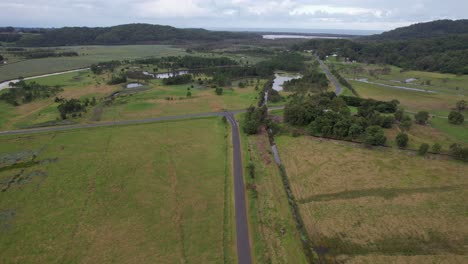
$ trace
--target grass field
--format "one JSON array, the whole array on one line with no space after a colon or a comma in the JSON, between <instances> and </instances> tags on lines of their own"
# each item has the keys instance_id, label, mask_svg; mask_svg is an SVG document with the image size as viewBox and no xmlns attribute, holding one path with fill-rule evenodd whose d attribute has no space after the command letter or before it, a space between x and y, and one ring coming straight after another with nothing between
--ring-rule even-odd
<instances>
[{"instance_id":1,"label":"grass field","mask_svg":"<svg viewBox=\"0 0 468 264\"><path fill-rule=\"evenodd\" d=\"M81 118L70 120L76 123L86 123L98 121L126 120L130 119L198 113L243 109L256 104L258 93L255 89L255 83L250 83L244 88L239 88L235 85L231 88L224 88L223 95L219 96L215 94L214 89L206 88L196 85L190 91L193 96L187 97L187 89L191 85L163 85L162 80L154 79L145 85L145 89L129 94L122 94L116 98L114 104L105 107L101 105L88 109L87 113ZM105 74L97 76L92 74L88 70L60 75L51 76L30 80L46 85L61 85L65 90L56 96L69 99L74 98L81 99L95 97L99 99L107 96L116 91L131 92L130 88L125 90L124 85L106 85L106 80L110 77ZM55 122L59 119L58 104L54 102L53 98L44 98L18 107L14 107L0 100L0 129L4 130L30 127ZM261 80L259 86L263 85L266 80ZM101 113L96 116L95 112Z\"/></svg>"},{"instance_id":2,"label":"grass field","mask_svg":"<svg viewBox=\"0 0 468 264\"><path fill-rule=\"evenodd\" d=\"M227 127L218 118L203 119L118 127L113 127L19 136L0 136L1 188L0 201L0 263L167 263L210 263L235 262L232 202L230 163L226 155L228 148ZM18 159L24 162L12 166ZM230 192L227 196L223 190Z\"/></svg>"},{"instance_id":3,"label":"grass field","mask_svg":"<svg viewBox=\"0 0 468 264\"><path fill-rule=\"evenodd\" d=\"M25 60L0 66L0 81L15 79L20 76L25 77L39 75L47 73L57 72L86 67L94 63L113 60L128 60L146 57L153 57L174 56L186 54L185 50L164 45L131 45L129 46L87 46L61 47L60 50L68 50L77 52L80 55L76 57L68 57L46 58Z\"/></svg>"},{"instance_id":4,"label":"grass field","mask_svg":"<svg viewBox=\"0 0 468 264\"><path fill-rule=\"evenodd\" d=\"M468 192L467 165L460 162L429 157L425 158L403 151L378 149L370 150L352 144L304 137L293 138L286 136L278 136L276 141L294 193L307 229L316 247L316 251L331 262L336 261L350 263L463 263L468 253L466 246L468 234L468 208L466 202Z\"/></svg>"},{"instance_id":5,"label":"grass field","mask_svg":"<svg viewBox=\"0 0 468 264\"><path fill-rule=\"evenodd\" d=\"M136 93L132 95L123 95L118 97L111 107L105 107L101 120L121 120L142 118L158 116L165 116L196 113L213 112L227 110L232 110L245 109L251 105L255 105L257 101L258 91L255 91L253 84L244 88L224 88L222 96L215 95L214 89L208 88L196 87L191 89L192 97L186 97L187 89L191 85L163 85L161 80L151 80L148 90ZM174 100L167 100L168 96Z\"/></svg>"},{"instance_id":6,"label":"grass field","mask_svg":"<svg viewBox=\"0 0 468 264\"><path fill-rule=\"evenodd\" d=\"M288 202L286 194L284 190L278 168L274 162L270 149L268 138L266 134L251 136L243 136L243 149L245 164L253 163L255 167L255 175L253 179L247 169L245 173L246 181L248 186L249 210L249 217L253 242L253 249L254 257L257 263L308 263L302 249L299 234L296 228Z\"/></svg>"}]
</instances>

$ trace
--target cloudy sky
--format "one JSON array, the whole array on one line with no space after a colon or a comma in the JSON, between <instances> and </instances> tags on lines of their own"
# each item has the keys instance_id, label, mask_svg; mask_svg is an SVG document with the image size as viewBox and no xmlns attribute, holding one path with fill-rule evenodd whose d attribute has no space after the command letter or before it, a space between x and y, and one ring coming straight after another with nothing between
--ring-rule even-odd
<instances>
[{"instance_id":1,"label":"cloudy sky","mask_svg":"<svg viewBox=\"0 0 468 264\"><path fill-rule=\"evenodd\" d=\"M414 23L440 19L457 19L468 18L468 0L330 0L326 1L304 0L143 0L0 0L0 26L52 27L71 26L106 26L129 23L142 23L165 24L180 27L229 28L288 28L385 30Z\"/></svg>"}]
</instances>

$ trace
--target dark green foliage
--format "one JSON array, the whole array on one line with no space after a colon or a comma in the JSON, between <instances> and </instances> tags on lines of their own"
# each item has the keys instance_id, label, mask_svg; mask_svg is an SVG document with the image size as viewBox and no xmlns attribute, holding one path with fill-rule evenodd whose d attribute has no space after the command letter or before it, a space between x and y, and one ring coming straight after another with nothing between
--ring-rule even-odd
<instances>
[{"instance_id":1,"label":"dark green foliage","mask_svg":"<svg viewBox=\"0 0 468 264\"><path fill-rule=\"evenodd\" d=\"M352 96L339 96L344 99L347 104L347 105L351 106L358 107L364 106L366 108L370 108L376 111L383 113L394 113L396 112L398 108L399 102L398 100L386 101L380 101L372 99L369 99Z\"/></svg>"},{"instance_id":2,"label":"dark green foliage","mask_svg":"<svg viewBox=\"0 0 468 264\"><path fill-rule=\"evenodd\" d=\"M431 148L432 152L436 153L440 153L442 149L442 147L439 143L435 143Z\"/></svg>"},{"instance_id":3,"label":"dark green foliage","mask_svg":"<svg viewBox=\"0 0 468 264\"><path fill-rule=\"evenodd\" d=\"M462 111L466 109L467 107L467 102L465 100L461 100L456 103L456 108L458 111Z\"/></svg>"},{"instance_id":4,"label":"dark green foliage","mask_svg":"<svg viewBox=\"0 0 468 264\"><path fill-rule=\"evenodd\" d=\"M81 114L81 113L86 111L86 107L84 102L83 104L80 100L76 99L71 99L69 100L63 99L61 104L57 107L60 113L61 118L63 119L67 119L69 114L70 114L74 117Z\"/></svg>"},{"instance_id":5,"label":"dark green foliage","mask_svg":"<svg viewBox=\"0 0 468 264\"><path fill-rule=\"evenodd\" d=\"M101 74L103 71L108 70L112 72L116 69L115 68L121 65L121 61L117 61L113 60L115 61L101 62L97 64L92 64L90 68L93 73L96 74Z\"/></svg>"},{"instance_id":6,"label":"dark green foliage","mask_svg":"<svg viewBox=\"0 0 468 264\"><path fill-rule=\"evenodd\" d=\"M464 19L465 20L439 20L428 22L423 23L419 23L408 26L395 29L378 35L374 35L366 37L364 39L379 40L386 40L409 39L436 38L454 34L468 34L468 20Z\"/></svg>"},{"instance_id":7,"label":"dark green foliage","mask_svg":"<svg viewBox=\"0 0 468 264\"><path fill-rule=\"evenodd\" d=\"M50 49L35 49L31 50L25 50L16 52L12 52L14 55L28 59L46 58L49 57L73 57L78 56L80 55L76 52L72 51L68 51L58 52L56 50Z\"/></svg>"},{"instance_id":8,"label":"dark green foliage","mask_svg":"<svg viewBox=\"0 0 468 264\"><path fill-rule=\"evenodd\" d=\"M211 58L192 56L167 56L169 57L155 58L151 58L139 59L135 60L135 63L142 64L149 64L157 66L160 68L171 69L177 69L181 68L188 69L200 69L214 67L218 67L222 66L224 67L229 66L233 66L238 65L238 62L231 59L227 57L219 57Z\"/></svg>"},{"instance_id":9,"label":"dark green foliage","mask_svg":"<svg viewBox=\"0 0 468 264\"><path fill-rule=\"evenodd\" d=\"M0 33L0 41L3 42L15 42L21 39L21 35L19 34L4 33Z\"/></svg>"},{"instance_id":10,"label":"dark green foliage","mask_svg":"<svg viewBox=\"0 0 468 264\"><path fill-rule=\"evenodd\" d=\"M401 122L403 120L404 116L404 109L400 108L394 113L394 116L395 120Z\"/></svg>"},{"instance_id":11,"label":"dark green foliage","mask_svg":"<svg viewBox=\"0 0 468 264\"><path fill-rule=\"evenodd\" d=\"M282 101L283 99L283 98L279 93L279 92L273 89L270 89L268 93L268 101L272 103L276 103Z\"/></svg>"},{"instance_id":12,"label":"dark green foliage","mask_svg":"<svg viewBox=\"0 0 468 264\"><path fill-rule=\"evenodd\" d=\"M357 92L351 84L342 76L341 75L334 67L331 67L331 72L338 80L343 86L347 88L356 96L358 96Z\"/></svg>"},{"instance_id":13,"label":"dark green foliage","mask_svg":"<svg viewBox=\"0 0 468 264\"><path fill-rule=\"evenodd\" d=\"M121 74L117 75L112 75L111 80L108 81L107 84L112 85L123 83L127 82L127 76L124 74Z\"/></svg>"},{"instance_id":14,"label":"dark green foliage","mask_svg":"<svg viewBox=\"0 0 468 264\"><path fill-rule=\"evenodd\" d=\"M174 85L187 84L192 82L193 78L191 74L183 74L181 75L174 75L168 78L163 79L163 84L168 85Z\"/></svg>"},{"instance_id":15,"label":"dark green foliage","mask_svg":"<svg viewBox=\"0 0 468 264\"><path fill-rule=\"evenodd\" d=\"M398 146L398 147L403 148L407 146L409 139L408 135L406 133L400 132L396 137L396 142Z\"/></svg>"},{"instance_id":16,"label":"dark green foliage","mask_svg":"<svg viewBox=\"0 0 468 264\"><path fill-rule=\"evenodd\" d=\"M468 162L468 147L462 147L461 145L457 144L452 144L450 147L450 154L455 158L463 161Z\"/></svg>"},{"instance_id":17,"label":"dark green foliage","mask_svg":"<svg viewBox=\"0 0 468 264\"><path fill-rule=\"evenodd\" d=\"M415 122L418 124L423 125L427 124L427 122L429 118L429 113L426 111L419 111L415 116Z\"/></svg>"},{"instance_id":18,"label":"dark green foliage","mask_svg":"<svg viewBox=\"0 0 468 264\"><path fill-rule=\"evenodd\" d=\"M386 138L384 134L384 132L382 128L378 126L371 126L367 128L366 127L364 143L368 145L384 145L387 139Z\"/></svg>"},{"instance_id":19,"label":"dark green foliage","mask_svg":"<svg viewBox=\"0 0 468 264\"><path fill-rule=\"evenodd\" d=\"M11 83L13 88L7 90L0 95L0 100L3 100L11 104L16 106L22 103L28 103L37 99L44 98L48 98L54 96L60 92L64 90L58 86L48 87L50 86L41 85L35 82L26 82L22 80L16 83Z\"/></svg>"},{"instance_id":20,"label":"dark green foliage","mask_svg":"<svg viewBox=\"0 0 468 264\"><path fill-rule=\"evenodd\" d=\"M258 133L259 130L261 125L266 123L265 122L267 117L267 108L266 106L260 107L256 107L250 106L247 110L244 121L243 128L244 132L249 135Z\"/></svg>"},{"instance_id":21,"label":"dark green foliage","mask_svg":"<svg viewBox=\"0 0 468 264\"><path fill-rule=\"evenodd\" d=\"M448 117L448 119L449 123L457 125L463 124L464 120L464 116L459 112L455 111L451 111Z\"/></svg>"},{"instance_id":22,"label":"dark green foliage","mask_svg":"<svg viewBox=\"0 0 468 264\"><path fill-rule=\"evenodd\" d=\"M193 94L189 91L188 90L186 96L189 97L193 96L191 95Z\"/></svg>"},{"instance_id":23,"label":"dark green foliage","mask_svg":"<svg viewBox=\"0 0 468 264\"><path fill-rule=\"evenodd\" d=\"M216 87L215 90L216 95L220 95L219 96L223 94L223 88L219 87Z\"/></svg>"},{"instance_id":24,"label":"dark green foliage","mask_svg":"<svg viewBox=\"0 0 468 264\"><path fill-rule=\"evenodd\" d=\"M182 41L215 41L229 39L252 39L261 38L260 35L252 33L243 33L216 31L210 31L202 29L178 29L173 27L167 26L144 24L128 24L110 27L98 27L94 28L82 27L67 27L48 30L36 35L33 35L26 38L21 38L17 43L18 46L37 46L41 47L50 46L93 45L139 44L158 43L174 43Z\"/></svg>"},{"instance_id":25,"label":"dark green foliage","mask_svg":"<svg viewBox=\"0 0 468 264\"><path fill-rule=\"evenodd\" d=\"M1 63L4 59L4 58L1 54L0 56L0 61Z\"/></svg>"},{"instance_id":26,"label":"dark green foliage","mask_svg":"<svg viewBox=\"0 0 468 264\"><path fill-rule=\"evenodd\" d=\"M411 127L413 122L410 116L408 115L404 115L404 116L399 125L401 129L405 130L406 131L410 130Z\"/></svg>"},{"instance_id":27,"label":"dark green foliage","mask_svg":"<svg viewBox=\"0 0 468 264\"><path fill-rule=\"evenodd\" d=\"M306 72L302 78L294 79L287 81L282 85L285 91L307 92L311 91L318 92L322 92L328 89L328 83L329 85L328 79L325 74L316 70Z\"/></svg>"},{"instance_id":28,"label":"dark green foliage","mask_svg":"<svg viewBox=\"0 0 468 264\"><path fill-rule=\"evenodd\" d=\"M257 63L256 68L257 74L260 76L268 76L274 73L275 70L292 71L296 72L303 71L305 67L305 62L306 58L298 53L286 53L284 54L278 55L268 60Z\"/></svg>"},{"instance_id":29,"label":"dark green foliage","mask_svg":"<svg viewBox=\"0 0 468 264\"><path fill-rule=\"evenodd\" d=\"M426 153L427 153L429 149L429 145L426 143L422 143L419 148L418 150L418 154L422 156L426 155Z\"/></svg>"}]
</instances>

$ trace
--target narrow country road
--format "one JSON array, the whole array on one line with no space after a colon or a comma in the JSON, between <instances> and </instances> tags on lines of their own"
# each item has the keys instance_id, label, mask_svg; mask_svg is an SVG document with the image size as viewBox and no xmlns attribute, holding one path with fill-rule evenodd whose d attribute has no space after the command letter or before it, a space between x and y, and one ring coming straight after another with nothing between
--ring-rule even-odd
<instances>
[{"instance_id":1,"label":"narrow country road","mask_svg":"<svg viewBox=\"0 0 468 264\"><path fill-rule=\"evenodd\" d=\"M338 95L340 94L342 90L342 86L341 85L331 73L328 68L318 56L316 56L317 59L320 64L321 67L331 82L334 84L335 88L335 94Z\"/></svg>"},{"instance_id":2,"label":"narrow country road","mask_svg":"<svg viewBox=\"0 0 468 264\"><path fill-rule=\"evenodd\" d=\"M247 211L246 207L245 190L243 174L243 170L241 148L239 129L237 122L232 113L227 113L225 116L231 125L232 133L233 157L234 190L235 194L235 212L236 232L238 263L241 264L251 264L252 262L250 243L248 227Z\"/></svg>"},{"instance_id":3,"label":"narrow country road","mask_svg":"<svg viewBox=\"0 0 468 264\"><path fill-rule=\"evenodd\" d=\"M82 71L90 69L91 68L81 68L72 70L57 72L34 76L28 77L26 77L22 80L28 80L46 77L51 76L64 74L74 72ZM0 90L10 88L9 83L11 83L11 82L15 83L19 81L19 79L14 79L16 80L9 80L1 82L0 83Z\"/></svg>"}]
</instances>

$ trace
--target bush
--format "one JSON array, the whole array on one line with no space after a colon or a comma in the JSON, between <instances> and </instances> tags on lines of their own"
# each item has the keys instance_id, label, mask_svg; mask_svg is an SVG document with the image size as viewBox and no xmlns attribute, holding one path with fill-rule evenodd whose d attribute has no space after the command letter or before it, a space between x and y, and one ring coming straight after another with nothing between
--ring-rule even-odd
<instances>
[{"instance_id":1,"label":"bush","mask_svg":"<svg viewBox=\"0 0 468 264\"><path fill-rule=\"evenodd\" d=\"M423 125L427 124L427 122L429 118L429 113L426 111L419 111L415 116L415 122L418 124Z\"/></svg>"},{"instance_id":2,"label":"bush","mask_svg":"<svg viewBox=\"0 0 468 264\"><path fill-rule=\"evenodd\" d=\"M459 112L455 111L451 111L448 117L449 124L450 123L456 125L458 125L463 124L464 120L464 116Z\"/></svg>"},{"instance_id":3,"label":"bush","mask_svg":"<svg viewBox=\"0 0 468 264\"><path fill-rule=\"evenodd\" d=\"M422 156L426 155L426 153L427 153L429 149L429 145L425 143L422 143L419 148L418 150L418 154Z\"/></svg>"},{"instance_id":4,"label":"bush","mask_svg":"<svg viewBox=\"0 0 468 264\"><path fill-rule=\"evenodd\" d=\"M383 129L379 126L371 126L367 128L365 134L365 138L364 143L368 145L384 145L387 139L386 140Z\"/></svg>"},{"instance_id":5,"label":"bush","mask_svg":"<svg viewBox=\"0 0 468 264\"><path fill-rule=\"evenodd\" d=\"M216 87L215 90L216 95L222 95L223 93L223 88L220 87Z\"/></svg>"},{"instance_id":6,"label":"bush","mask_svg":"<svg viewBox=\"0 0 468 264\"><path fill-rule=\"evenodd\" d=\"M463 161L468 162L468 149L467 147L463 148L461 145L457 144L452 144L450 147L450 154L456 159L462 160Z\"/></svg>"},{"instance_id":7,"label":"bush","mask_svg":"<svg viewBox=\"0 0 468 264\"><path fill-rule=\"evenodd\" d=\"M441 152L442 148L442 147L439 143L435 143L432 147L432 149L431 147L432 152L437 153L437 154Z\"/></svg>"},{"instance_id":8,"label":"bush","mask_svg":"<svg viewBox=\"0 0 468 264\"><path fill-rule=\"evenodd\" d=\"M407 146L409 139L407 134L402 132L400 132L396 137L396 142L398 146L398 147L403 148Z\"/></svg>"}]
</instances>

